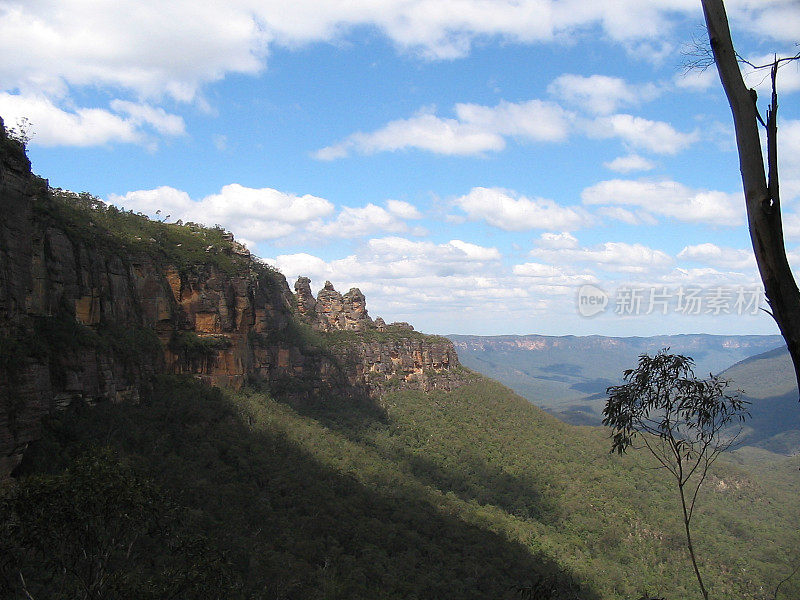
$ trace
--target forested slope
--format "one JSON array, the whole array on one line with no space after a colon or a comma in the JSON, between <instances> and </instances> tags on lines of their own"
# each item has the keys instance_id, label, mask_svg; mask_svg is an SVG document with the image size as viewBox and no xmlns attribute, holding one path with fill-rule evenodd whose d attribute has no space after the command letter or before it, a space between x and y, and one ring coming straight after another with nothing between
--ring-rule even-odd
<instances>
[{"instance_id":1,"label":"forested slope","mask_svg":"<svg viewBox=\"0 0 800 600\"><path fill-rule=\"evenodd\" d=\"M158 501L176 507L176 530L202 536L205 556L219 557L200 567L218 571L224 598L637 598L646 591L670 598L689 598L695 594L672 489L642 456L611 457L603 430L564 425L497 383L476 376L472 383L451 392L400 391L387 394L380 403L332 397L281 402L260 389L224 394L183 379L159 378L152 396L138 405L104 405L61 413L49 421L43 438L21 464L20 490L61 473L88 449L111 445L113 460L129 466L136 479L151 482L163 494ZM798 546L796 486L782 489L775 478L763 481L748 471L721 462L711 477L696 517L699 551L714 598L770 598L777 582L788 574ZM132 560L120 562L123 597L147 597L149 560L180 573L199 569L196 556L156 546L154 554L136 555L155 543L136 540ZM23 570L30 590L42 592L48 565L33 559L6 566L7 583L22 597L13 569ZM783 585L781 598L797 598L800 587L796 583ZM777 467L786 477L796 477L796 463ZM186 589L183 597L217 597ZM58 527L59 514L39 526ZM13 556L35 558L35 547Z\"/></svg>"}]
</instances>

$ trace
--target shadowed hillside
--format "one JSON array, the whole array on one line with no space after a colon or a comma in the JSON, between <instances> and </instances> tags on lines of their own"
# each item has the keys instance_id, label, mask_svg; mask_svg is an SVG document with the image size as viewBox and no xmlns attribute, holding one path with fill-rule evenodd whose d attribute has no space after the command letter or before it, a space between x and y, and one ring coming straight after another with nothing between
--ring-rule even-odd
<instances>
[{"instance_id":1,"label":"shadowed hillside","mask_svg":"<svg viewBox=\"0 0 800 600\"><path fill-rule=\"evenodd\" d=\"M87 448L106 445L191 515L193 524L212 542L212 549L225 557L231 585L225 597L310 598L637 598L646 590L673 599L693 596L693 579L683 545L674 492L643 455L611 456L605 431L563 424L496 383L476 376L472 382L450 392L397 391L361 404L334 395L312 400L280 400L255 389L223 394L187 380L160 378L151 396L138 405L76 407L47 421L43 438L28 453L18 472L22 486L34 474L58 474ZM785 466L766 480L727 461L719 463L701 500L697 535L715 598L762 598L786 573L797 546L795 487L781 488ZM796 583L786 587L787 599L800 592Z\"/></svg>"},{"instance_id":2,"label":"shadowed hillside","mask_svg":"<svg viewBox=\"0 0 800 600\"><path fill-rule=\"evenodd\" d=\"M800 453L800 405L794 370L786 347L783 345L770 351L745 359L722 372L721 376L730 379L734 386L744 391L746 397L751 403L750 409L751 417L748 421L741 443L759 447L777 453L787 455Z\"/></svg>"}]
</instances>

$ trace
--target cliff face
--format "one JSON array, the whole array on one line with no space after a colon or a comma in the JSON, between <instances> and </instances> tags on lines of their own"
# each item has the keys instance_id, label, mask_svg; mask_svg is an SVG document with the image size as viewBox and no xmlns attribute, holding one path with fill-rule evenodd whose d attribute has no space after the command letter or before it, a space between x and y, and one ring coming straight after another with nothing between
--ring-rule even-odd
<instances>
[{"instance_id":1,"label":"cliff face","mask_svg":"<svg viewBox=\"0 0 800 600\"><path fill-rule=\"evenodd\" d=\"M380 332L367 314L365 296L355 289L342 296L329 285L316 298L302 285L294 299L284 277L256 260L227 233L192 225L161 224L105 206L89 197L50 191L47 182L33 175L23 147L7 137L0 119L0 383L0 477L13 470L28 443L37 439L42 416L73 402L137 401L153 375L160 373L190 373L210 384L237 388L253 377L279 390L298 389L307 395L322 391L373 396L392 384L428 389L458 385L456 354L448 341L424 336L373 338ZM372 338L331 338L338 332L350 335L374 334Z\"/></svg>"},{"instance_id":2,"label":"cliff face","mask_svg":"<svg viewBox=\"0 0 800 600\"><path fill-rule=\"evenodd\" d=\"M328 280L315 299L312 293L309 279L301 276L295 284L298 318L321 334L322 343L340 365L344 365L347 379L351 385L362 387L374 395L393 387L407 387L429 391L435 389L451 389L461 384L464 378L453 344L447 338L420 334L405 322L387 324L379 317L373 321L368 315L365 297L358 288L353 288L343 295L336 291Z\"/></svg>"}]
</instances>

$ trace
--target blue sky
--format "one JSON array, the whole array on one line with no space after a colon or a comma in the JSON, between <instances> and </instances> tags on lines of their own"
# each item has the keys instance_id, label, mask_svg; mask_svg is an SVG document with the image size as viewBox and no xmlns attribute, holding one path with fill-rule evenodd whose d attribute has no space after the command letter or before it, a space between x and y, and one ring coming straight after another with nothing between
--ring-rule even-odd
<instances>
[{"instance_id":1,"label":"blue sky","mask_svg":"<svg viewBox=\"0 0 800 600\"><path fill-rule=\"evenodd\" d=\"M12 128L25 116L31 123L29 151L35 170L57 187L92 193L124 208L227 227L257 255L281 269L292 285L299 274L311 277L314 291L330 280L343 292L355 285L367 295L370 315L411 322L420 330L439 333L649 335L667 333L776 333L768 315L743 307L758 282L747 232L730 114L714 70L683 73L687 44L704 36L699 0L417 0L171 1L0 0L0 114ZM796 0L741 0L727 2L737 50L752 60L798 52L800 5ZM800 267L800 68L795 64L780 70L780 136L786 235L792 262ZM605 310L589 318L577 310L581 292L608 297ZM747 81L760 91L762 113L768 93L762 74L750 74ZM703 301L687 309L687 292Z\"/></svg>"}]
</instances>

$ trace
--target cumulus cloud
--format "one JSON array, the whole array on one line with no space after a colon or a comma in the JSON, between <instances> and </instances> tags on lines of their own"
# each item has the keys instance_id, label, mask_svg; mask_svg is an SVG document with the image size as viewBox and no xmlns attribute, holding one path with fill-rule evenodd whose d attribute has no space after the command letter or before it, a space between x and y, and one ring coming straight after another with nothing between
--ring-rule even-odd
<instances>
[{"instance_id":1,"label":"cumulus cloud","mask_svg":"<svg viewBox=\"0 0 800 600\"><path fill-rule=\"evenodd\" d=\"M548 93L590 113L601 114L607 114L615 112L622 106L636 105L642 102L654 99L659 93L658 87L651 83L636 85L627 83L624 79L600 75L584 76L572 74L563 74L553 81L548 87Z\"/></svg>"},{"instance_id":2,"label":"cumulus cloud","mask_svg":"<svg viewBox=\"0 0 800 600\"><path fill-rule=\"evenodd\" d=\"M334 205L328 200L310 195L299 196L268 188L255 189L235 184L230 184L223 187L220 192L195 201L185 192L166 186L150 190L142 190L129 192L123 196L113 195L108 199L114 204L152 215L159 209L163 215L170 214L172 220L192 221L207 224L218 224L247 239L257 242L285 237L294 233L310 223L314 223L334 212Z\"/></svg>"},{"instance_id":3,"label":"cumulus cloud","mask_svg":"<svg viewBox=\"0 0 800 600\"><path fill-rule=\"evenodd\" d=\"M185 134L185 124L183 118L177 115L169 114L162 108L117 99L112 101L110 105L115 112L121 113L129 115L130 119L134 124L139 125L145 124L150 126L158 132L164 135L177 136Z\"/></svg>"},{"instance_id":4,"label":"cumulus cloud","mask_svg":"<svg viewBox=\"0 0 800 600\"><path fill-rule=\"evenodd\" d=\"M563 248L555 250L551 248L536 248L530 251L530 256L546 260L550 263L559 265L584 264L593 265L604 270L629 273L649 273L669 267L675 262L669 255L662 251L651 248L641 244L631 244L623 242L606 242L595 246Z\"/></svg>"},{"instance_id":5,"label":"cumulus cloud","mask_svg":"<svg viewBox=\"0 0 800 600\"><path fill-rule=\"evenodd\" d=\"M413 240L397 236L370 239L347 256L327 260L308 254L284 254L267 259L286 275L290 282L300 275L312 278L312 288L319 289L325 280L330 280L341 292L356 285L367 295L370 314L374 317L379 315L388 320L408 320L422 330L443 332L463 330L473 321L482 324L488 319L530 318L550 308L549 298L572 293L575 283L593 279L590 274L560 268L537 276L529 267L522 269L518 275L502 265L502 256L497 248L475 244L456 239L443 243ZM565 305L562 301L556 306L563 310ZM420 305L426 308L420 315Z\"/></svg>"},{"instance_id":6,"label":"cumulus cloud","mask_svg":"<svg viewBox=\"0 0 800 600\"><path fill-rule=\"evenodd\" d=\"M562 141L567 137L571 115L557 104L540 100L534 99L525 102L515 103L503 101L494 107L471 104L456 104L456 114L461 122L468 123L484 130L494 132L500 135L514 136L534 141Z\"/></svg>"},{"instance_id":7,"label":"cumulus cloud","mask_svg":"<svg viewBox=\"0 0 800 600\"><path fill-rule=\"evenodd\" d=\"M601 182L584 190L581 197L586 205L635 207L654 217L668 217L679 221L693 223L705 223L718 226L739 226L744 223L744 210L738 195L716 191L694 190L674 181L639 181L615 179Z\"/></svg>"},{"instance_id":8,"label":"cumulus cloud","mask_svg":"<svg viewBox=\"0 0 800 600\"><path fill-rule=\"evenodd\" d=\"M334 220L323 223L314 223L309 226L309 230L313 233L328 237L339 237L346 238L361 237L378 231L393 232L403 232L408 230L407 224L393 212L377 205L370 203L362 207L343 207ZM414 206L408 205L412 210Z\"/></svg>"},{"instance_id":9,"label":"cumulus cloud","mask_svg":"<svg viewBox=\"0 0 800 600\"><path fill-rule=\"evenodd\" d=\"M268 260L283 272L290 280L302 275L321 281L326 279L343 281L350 285L358 285L364 289L380 287L387 293L400 288L413 288L422 282L433 288L453 288L453 281L463 282L468 280L475 284L477 280L489 278L488 270L496 271L502 254L495 248L481 246L455 239L441 244L425 241L415 241L397 236L371 239L360 247L357 253L327 262L306 253L281 255Z\"/></svg>"},{"instance_id":10,"label":"cumulus cloud","mask_svg":"<svg viewBox=\"0 0 800 600\"><path fill-rule=\"evenodd\" d=\"M370 154L383 151L393 151L414 148L447 155L467 155L502 150L505 146L505 140L499 134L486 131L476 126L453 119L444 119L429 113L423 113L408 119L392 121L379 130L369 133L358 132L351 135L344 141L321 149L314 153L314 157L321 160L332 160L346 157L353 151L364 154Z\"/></svg>"},{"instance_id":11,"label":"cumulus cloud","mask_svg":"<svg viewBox=\"0 0 800 600\"><path fill-rule=\"evenodd\" d=\"M161 216L170 215L170 220L192 221L205 224L219 224L232 231L239 237L256 242L268 240L303 240L327 238L359 238L379 232L405 232L409 230L406 220L422 218L420 212L410 203L394 200L387 201L386 208L370 203L361 207L342 207L338 209L326 199L307 194L300 196L269 188L251 188L236 184L228 184L217 193L195 201L186 192L167 186L149 190L132 191L124 195L112 195L109 199L113 204L154 216L159 209Z\"/></svg>"},{"instance_id":12,"label":"cumulus cloud","mask_svg":"<svg viewBox=\"0 0 800 600\"><path fill-rule=\"evenodd\" d=\"M738 249L718 246L712 243L703 243L701 244L686 246L678 253L677 258L681 260L708 264L717 267L740 270L751 270L756 267L754 255L752 250Z\"/></svg>"},{"instance_id":13,"label":"cumulus cloud","mask_svg":"<svg viewBox=\"0 0 800 600\"><path fill-rule=\"evenodd\" d=\"M367 154L385 151L395 151L413 148L446 155L478 155L491 151L500 151L506 147L506 135L526 140L552 142L565 140L569 130L569 114L556 104L535 100L520 103L502 102L493 107L471 104L457 104L455 108L456 118L443 118L436 115L429 109L425 109L411 118L392 121L380 129L369 133L359 132L352 134L340 143L317 150L313 156L321 160L333 160L346 157L352 152Z\"/></svg>"},{"instance_id":14,"label":"cumulus cloud","mask_svg":"<svg viewBox=\"0 0 800 600\"><path fill-rule=\"evenodd\" d=\"M800 240L800 214L793 212L790 213L784 212L782 216L784 235L786 239L795 240Z\"/></svg>"},{"instance_id":15,"label":"cumulus cloud","mask_svg":"<svg viewBox=\"0 0 800 600\"><path fill-rule=\"evenodd\" d=\"M32 143L36 145L49 146L83 146L100 145L112 142L137 143L142 140L142 136L136 129L133 123L106 110L85 108L72 112L63 111L43 97L34 98L3 94L0 97L0 108L11 122L24 118L29 118L33 138Z\"/></svg>"},{"instance_id":16,"label":"cumulus cloud","mask_svg":"<svg viewBox=\"0 0 800 600\"><path fill-rule=\"evenodd\" d=\"M564 207L551 200L540 198L527 198L505 189L476 187L467 194L454 200L454 204L466 213L471 220L481 220L495 227L508 231L519 231L535 229L561 230L568 231L582 228L592 224L592 219L588 212L580 207Z\"/></svg>"},{"instance_id":17,"label":"cumulus cloud","mask_svg":"<svg viewBox=\"0 0 800 600\"><path fill-rule=\"evenodd\" d=\"M748 272L734 271L726 271L711 267L684 268L677 267L657 278L658 282L675 288L688 286L707 289L716 286L729 288L733 286L744 286L751 289L760 287L760 281L757 275Z\"/></svg>"},{"instance_id":18,"label":"cumulus cloud","mask_svg":"<svg viewBox=\"0 0 800 600\"><path fill-rule=\"evenodd\" d=\"M398 217L405 219L413 220L422 218L421 214L417 208L408 202L390 199L386 203L388 211Z\"/></svg>"},{"instance_id":19,"label":"cumulus cloud","mask_svg":"<svg viewBox=\"0 0 800 600\"><path fill-rule=\"evenodd\" d=\"M119 101L111 104L115 112L98 108L80 108L73 110L63 109L44 96L0 93L0 112L10 127L25 117L31 124L32 144L44 146L89 146L113 143L150 143L149 131L154 130L164 135L181 135L185 133L185 125L181 117L167 113L162 109L147 105Z\"/></svg>"},{"instance_id":20,"label":"cumulus cloud","mask_svg":"<svg viewBox=\"0 0 800 600\"><path fill-rule=\"evenodd\" d=\"M378 31L403 51L433 59L450 59L467 55L476 40L494 37L520 43L540 43L571 39L597 25L610 40L622 43L628 49L670 45L666 38L675 22L698 12L695 0L597 0L591 3L580 0L362 0L344 3L339 0L295 0L289 3L258 0L234 0L227 2L128 0L101 3L65 0L56 3L9 0L0 5L0 78L6 91L16 90L59 98L82 86L126 91L133 97L155 100L168 96L180 102L202 101L202 87L234 73L254 75L265 69L270 49L276 46L294 48L307 43L341 41L355 29L366 26ZM799 11L795 0L777 0L770 2L736 2L731 8L732 23L750 28L771 39L795 42ZM627 98L628 90L605 79L605 99L591 102L603 110Z\"/></svg>"},{"instance_id":21,"label":"cumulus cloud","mask_svg":"<svg viewBox=\"0 0 800 600\"><path fill-rule=\"evenodd\" d=\"M490 3L483 0L362 0L345 3L335 0L295 0L289 3L252 0L206 3L182 0L165 3L154 0L121 0L111 3L87 3L76 0L63 0L57 3L11 1L0 6L0 53L5 59L0 67L0 79L12 87L65 92L68 85L99 85L133 90L136 94L153 97L166 94L182 101L193 100L202 84L219 80L229 73L255 73L263 69L271 45L294 47L301 44L334 41L347 36L354 27L366 25L378 29L400 49L436 59L449 59L467 54L474 40L491 35L522 43L543 42L598 22L612 39L659 38L668 26L670 13L687 11L691 5L610 0L594 2L590 8L581 2L553 2L549 0L502 0Z\"/></svg>"},{"instance_id":22,"label":"cumulus cloud","mask_svg":"<svg viewBox=\"0 0 800 600\"><path fill-rule=\"evenodd\" d=\"M616 114L608 116L600 117L587 125L587 132L590 136L600 138L618 138L634 147L641 148L654 153L673 155L686 148L699 139L697 132L685 133L677 131L667 123L659 121L654 121L627 114Z\"/></svg>"},{"instance_id":23,"label":"cumulus cloud","mask_svg":"<svg viewBox=\"0 0 800 600\"><path fill-rule=\"evenodd\" d=\"M619 206L603 206L597 209L596 213L600 216L625 223L629 225L655 225L658 221L649 213L642 210L632 211Z\"/></svg>"},{"instance_id":24,"label":"cumulus cloud","mask_svg":"<svg viewBox=\"0 0 800 600\"><path fill-rule=\"evenodd\" d=\"M537 239L536 245L542 248L558 249L573 248L578 247L579 243L575 236L568 232L556 233L550 232L546 232L540 235L539 241Z\"/></svg>"},{"instance_id":25,"label":"cumulus cloud","mask_svg":"<svg viewBox=\"0 0 800 600\"><path fill-rule=\"evenodd\" d=\"M797 42L797 31L800 31L800 7L795 0L772 0L768 2L761 2L749 0L733 3L730 16L742 25L769 39L792 43Z\"/></svg>"},{"instance_id":26,"label":"cumulus cloud","mask_svg":"<svg viewBox=\"0 0 800 600\"><path fill-rule=\"evenodd\" d=\"M766 111L764 107L768 104L771 93L770 68L754 69L748 65L742 65L742 75L747 86L756 89L762 101L762 111ZM800 65L797 60L780 65L776 82L777 91L780 96L800 90ZM770 65L774 59L773 54L748 57L749 62L757 66ZM796 48L777 54L781 56L794 56L797 52Z\"/></svg>"},{"instance_id":27,"label":"cumulus cloud","mask_svg":"<svg viewBox=\"0 0 800 600\"><path fill-rule=\"evenodd\" d=\"M610 170L622 173L627 173L635 171L645 171L655 169L655 163L636 154L629 154L629 155L618 157L612 161L604 163L604 166Z\"/></svg>"},{"instance_id":28,"label":"cumulus cloud","mask_svg":"<svg viewBox=\"0 0 800 600\"><path fill-rule=\"evenodd\" d=\"M230 72L256 74L261 68L268 35L260 30L253 14L238 3L157 2L153 0L104 3L87 3L76 0L65 0L57 3L37 2L9 2L0 7L0 52L5 58L0 68L0 80L10 87L56 95L64 95L70 86L103 86L134 91L137 95L153 98L168 95L180 101L193 100L202 84L220 79Z\"/></svg>"},{"instance_id":29,"label":"cumulus cloud","mask_svg":"<svg viewBox=\"0 0 800 600\"><path fill-rule=\"evenodd\" d=\"M800 199L800 120L787 119L779 123L778 143L779 147L779 170L781 178L781 186L780 193L785 207L785 201Z\"/></svg>"},{"instance_id":30,"label":"cumulus cloud","mask_svg":"<svg viewBox=\"0 0 800 600\"><path fill-rule=\"evenodd\" d=\"M551 287L554 286L564 286L572 288L583 284L592 283L596 283L600 280L592 273L587 271L580 273L554 265L531 262L514 265L512 269L513 274L521 278L530 285Z\"/></svg>"}]
</instances>

